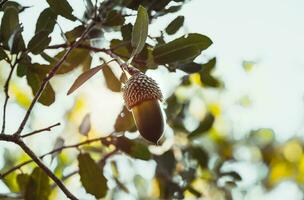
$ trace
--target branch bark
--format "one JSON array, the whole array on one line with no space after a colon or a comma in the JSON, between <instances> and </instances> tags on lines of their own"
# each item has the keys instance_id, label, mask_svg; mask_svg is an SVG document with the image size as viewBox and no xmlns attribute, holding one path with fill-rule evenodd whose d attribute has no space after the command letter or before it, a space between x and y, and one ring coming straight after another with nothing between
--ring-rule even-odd
<instances>
[{"instance_id":1,"label":"branch bark","mask_svg":"<svg viewBox=\"0 0 304 200\"><path fill-rule=\"evenodd\" d=\"M1 134L4 134L5 130L6 120L6 111L7 105L9 98L9 86L12 75L14 70L17 63L16 61L14 64L11 64L10 62L11 67L8 78L7 79L4 86L5 99L3 107L3 111L2 126Z\"/></svg>"},{"instance_id":2,"label":"branch bark","mask_svg":"<svg viewBox=\"0 0 304 200\"><path fill-rule=\"evenodd\" d=\"M91 22L83 33L77 41L71 45L62 57L57 63L50 71L46 77L43 81L40 87L34 97L23 119L18 129L14 134L19 136L24 128L24 127L27 122L30 115L34 106L38 100L45 88L47 84L50 80L56 73L59 69L61 65L66 59L73 49L77 47L82 41L86 36L89 31L94 27L95 23L93 22Z\"/></svg>"},{"instance_id":3,"label":"branch bark","mask_svg":"<svg viewBox=\"0 0 304 200\"><path fill-rule=\"evenodd\" d=\"M21 138L23 138L31 136L35 134L40 133L46 131L51 131L52 128L60 125L60 123L56 123L56 124L50 126L42 129L36 130L32 132L22 135L21 134Z\"/></svg>"},{"instance_id":4,"label":"branch bark","mask_svg":"<svg viewBox=\"0 0 304 200\"><path fill-rule=\"evenodd\" d=\"M89 139L85 141L75 144L63 146L55 149L40 156L38 157L41 159L42 159L46 156L51 155L55 153L60 152L65 149L76 148L77 148L84 145L100 141L105 140L109 140L109 137L99 137L97 138ZM5 172L1 174L0 175L1 180L11 173L19 169L28 164L32 163L34 160L33 158L32 160L28 160L17 165ZM10 135L0 135L0 140L4 140L7 141L12 140Z\"/></svg>"}]
</instances>

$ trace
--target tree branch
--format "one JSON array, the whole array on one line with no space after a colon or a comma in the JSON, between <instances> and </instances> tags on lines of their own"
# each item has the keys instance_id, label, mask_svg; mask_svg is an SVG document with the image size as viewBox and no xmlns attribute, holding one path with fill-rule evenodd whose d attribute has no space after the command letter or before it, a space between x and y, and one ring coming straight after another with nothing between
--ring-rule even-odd
<instances>
[{"instance_id":1,"label":"tree branch","mask_svg":"<svg viewBox=\"0 0 304 200\"><path fill-rule=\"evenodd\" d=\"M16 65L17 65L17 62L13 63L15 64L8 63L11 65L11 68L7 79L4 86L5 99L3 107L3 111L2 126L1 134L4 134L5 130L6 118L6 111L7 105L9 98L9 86L12 75Z\"/></svg>"},{"instance_id":2,"label":"tree branch","mask_svg":"<svg viewBox=\"0 0 304 200\"><path fill-rule=\"evenodd\" d=\"M59 178L55 176L55 175L35 154L20 138L19 140L15 141L23 150L26 154L30 156L35 163L53 180L58 186L65 194L68 198L73 200L77 200L78 198L75 197L66 187Z\"/></svg>"},{"instance_id":3,"label":"tree branch","mask_svg":"<svg viewBox=\"0 0 304 200\"><path fill-rule=\"evenodd\" d=\"M21 134L21 138L23 138L34 135L35 134L46 131L51 131L52 128L60 125L60 123L56 123L56 124L50 126L42 129L36 130L26 134L22 135Z\"/></svg>"},{"instance_id":4,"label":"tree branch","mask_svg":"<svg viewBox=\"0 0 304 200\"><path fill-rule=\"evenodd\" d=\"M84 145L100 141L104 140L106 141L112 138L108 137L99 137L97 138L89 139L87 140L76 144L63 146L55 149L40 156L39 158L42 159L46 156L51 155L55 153L60 152L65 149L76 148L77 148ZM5 172L1 174L0 175L1 180L11 173L34 161L34 159L30 160L28 160L17 165ZM0 140L2 140L9 141L7 140L13 136L7 135L0 135Z\"/></svg>"},{"instance_id":5,"label":"tree branch","mask_svg":"<svg viewBox=\"0 0 304 200\"><path fill-rule=\"evenodd\" d=\"M71 45L62 57L57 63L50 71L46 77L43 81L40 87L34 97L23 119L16 133L13 134L18 135L20 135L24 127L27 122L30 115L35 104L38 100L45 88L47 84L50 80L56 73L59 69L61 65L66 59L73 49L77 47L86 36L89 31L94 27L95 23L93 22L91 22L83 33L77 41Z\"/></svg>"}]
</instances>

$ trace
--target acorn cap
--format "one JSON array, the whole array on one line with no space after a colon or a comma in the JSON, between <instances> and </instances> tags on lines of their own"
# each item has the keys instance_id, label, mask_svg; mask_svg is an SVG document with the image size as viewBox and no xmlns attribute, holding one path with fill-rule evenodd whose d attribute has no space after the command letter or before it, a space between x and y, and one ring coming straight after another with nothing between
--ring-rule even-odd
<instances>
[{"instance_id":1,"label":"acorn cap","mask_svg":"<svg viewBox=\"0 0 304 200\"><path fill-rule=\"evenodd\" d=\"M126 105L129 110L133 108L135 106L145 101L150 100L158 100L162 101L163 99L162 93L155 80L154 80L143 73L139 72L134 74L128 79L123 89L123 97Z\"/></svg>"}]
</instances>

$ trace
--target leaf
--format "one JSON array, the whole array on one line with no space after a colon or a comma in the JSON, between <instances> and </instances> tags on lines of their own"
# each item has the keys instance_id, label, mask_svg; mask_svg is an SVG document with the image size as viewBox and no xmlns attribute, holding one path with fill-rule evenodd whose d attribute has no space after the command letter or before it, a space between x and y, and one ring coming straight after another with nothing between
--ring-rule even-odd
<instances>
[{"instance_id":1,"label":"leaf","mask_svg":"<svg viewBox=\"0 0 304 200\"><path fill-rule=\"evenodd\" d=\"M56 24L57 16L52 10L51 8L47 8L41 12L38 18L36 25L35 33L37 33L41 31L48 31L49 33L53 32L55 24Z\"/></svg>"},{"instance_id":2,"label":"leaf","mask_svg":"<svg viewBox=\"0 0 304 200\"><path fill-rule=\"evenodd\" d=\"M192 146L188 148L191 158L195 159L202 168L207 168L208 166L208 161L209 157L206 151L205 151L200 147L196 146Z\"/></svg>"},{"instance_id":3,"label":"leaf","mask_svg":"<svg viewBox=\"0 0 304 200\"><path fill-rule=\"evenodd\" d=\"M67 93L67 95L71 94L73 92L86 82L86 81L96 74L97 72L101 70L104 65L100 66L98 66L88 70L84 72L74 81L73 85L72 85Z\"/></svg>"},{"instance_id":4,"label":"leaf","mask_svg":"<svg viewBox=\"0 0 304 200\"><path fill-rule=\"evenodd\" d=\"M6 53L2 47L0 47L0 61L4 59L7 59L8 57Z\"/></svg>"},{"instance_id":5,"label":"leaf","mask_svg":"<svg viewBox=\"0 0 304 200\"><path fill-rule=\"evenodd\" d=\"M32 89L33 95L35 95L43 82L44 76L32 71L28 71L26 75L27 81L29 85ZM38 100L41 103L46 106L48 106L55 102L55 93L50 83L47 83L47 84L44 90Z\"/></svg>"},{"instance_id":6,"label":"leaf","mask_svg":"<svg viewBox=\"0 0 304 200\"><path fill-rule=\"evenodd\" d=\"M207 86L212 87L216 87L220 86L220 82L211 75L212 70L215 68L216 62L216 58L212 58L208 63L202 65L202 70L199 72L202 83Z\"/></svg>"},{"instance_id":7,"label":"leaf","mask_svg":"<svg viewBox=\"0 0 304 200\"><path fill-rule=\"evenodd\" d=\"M133 140L128 139L124 137L118 137L116 143L116 147L122 151L126 153L132 157L137 159L146 160L150 160L152 156L146 144L139 141Z\"/></svg>"},{"instance_id":8,"label":"leaf","mask_svg":"<svg viewBox=\"0 0 304 200\"><path fill-rule=\"evenodd\" d=\"M140 6L138 8L137 17L134 25L132 31L132 37L131 44L134 49L132 55L135 55L141 52L145 45L145 43L148 33L148 28L149 20L148 16L147 11L144 7Z\"/></svg>"},{"instance_id":9,"label":"leaf","mask_svg":"<svg viewBox=\"0 0 304 200\"><path fill-rule=\"evenodd\" d=\"M0 9L0 11L4 11L5 9L9 7L13 7L18 10L19 13L22 12L27 8L29 8L29 6L23 6L16 2L12 1L7 1L7 3L6 1Z\"/></svg>"},{"instance_id":10,"label":"leaf","mask_svg":"<svg viewBox=\"0 0 304 200\"><path fill-rule=\"evenodd\" d=\"M77 19L72 13L73 11L72 7L69 4L67 0L47 0L48 3L50 7L55 13L64 17L67 19L74 21Z\"/></svg>"},{"instance_id":11,"label":"leaf","mask_svg":"<svg viewBox=\"0 0 304 200\"><path fill-rule=\"evenodd\" d=\"M26 187L25 196L25 200L48 200L51 192L51 186L49 181L49 177L47 176L43 170L38 167L36 167L33 171Z\"/></svg>"},{"instance_id":12,"label":"leaf","mask_svg":"<svg viewBox=\"0 0 304 200\"><path fill-rule=\"evenodd\" d=\"M215 120L214 116L210 113L208 113L204 119L199 125L198 128L195 129L192 133L188 135L189 138L193 138L201 135L206 132L210 129L211 129Z\"/></svg>"},{"instance_id":13,"label":"leaf","mask_svg":"<svg viewBox=\"0 0 304 200\"><path fill-rule=\"evenodd\" d=\"M82 121L80 126L79 129L80 134L85 135L83 136L88 136L88 134L91 128L90 114L88 114L90 113L86 114Z\"/></svg>"},{"instance_id":14,"label":"leaf","mask_svg":"<svg viewBox=\"0 0 304 200\"><path fill-rule=\"evenodd\" d=\"M202 69L202 64L194 63L196 62L192 62L190 63L182 64L177 67L179 69L185 72L190 74L198 72Z\"/></svg>"},{"instance_id":15,"label":"leaf","mask_svg":"<svg viewBox=\"0 0 304 200\"><path fill-rule=\"evenodd\" d=\"M121 27L121 32L123 40L124 41L131 41L132 35L132 33L133 25L130 23L127 24Z\"/></svg>"},{"instance_id":16,"label":"leaf","mask_svg":"<svg viewBox=\"0 0 304 200\"><path fill-rule=\"evenodd\" d=\"M132 113L124 106L122 111L118 116L116 119L115 123L114 128L116 132L122 132L127 131L134 132L136 130L136 126L134 121Z\"/></svg>"},{"instance_id":17,"label":"leaf","mask_svg":"<svg viewBox=\"0 0 304 200\"><path fill-rule=\"evenodd\" d=\"M108 65L104 65L102 69L103 74L105 79L106 84L109 89L114 92L120 92L121 90L121 84L117 77L115 75L112 71L110 67Z\"/></svg>"},{"instance_id":18,"label":"leaf","mask_svg":"<svg viewBox=\"0 0 304 200\"><path fill-rule=\"evenodd\" d=\"M65 142L63 138L62 137L58 137L55 142L53 149L57 149L63 147ZM51 155L51 160L52 160L57 156L59 152L56 152Z\"/></svg>"},{"instance_id":19,"label":"leaf","mask_svg":"<svg viewBox=\"0 0 304 200\"><path fill-rule=\"evenodd\" d=\"M66 32L65 35L68 41L71 43L75 41L76 41L77 38L81 36L81 35L85 29L86 28L82 25L80 25L76 27L70 31Z\"/></svg>"},{"instance_id":20,"label":"leaf","mask_svg":"<svg viewBox=\"0 0 304 200\"><path fill-rule=\"evenodd\" d=\"M119 26L124 24L125 20L125 18L121 15L122 14L114 10L111 10L108 14L103 25L108 26Z\"/></svg>"},{"instance_id":21,"label":"leaf","mask_svg":"<svg viewBox=\"0 0 304 200\"><path fill-rule=\"evenodd\" d=\"M168 34L171 35L175 34L183 25L184 23L184 16L179 16L175 18L166 28L167 29L165 29Z\"/></svg>"},{"instance_id":22,"label":"leaf","mask_svg":"<svg viewBox=\"0 0 304 200\"><path fill-rule=\"evenodd\" d=\"M14 54L19 53L19 52L24 50L25 48L25 46L23 38L21 33L23 32L23 27L20 23L15 29L13 33L11 35L8 41L8 47L12 54Z\"/></svg>"},{"instance_id":23,"label":"leaf","mask_svg":"<svg viewBox=\"0 0 304 200\"><path fill-rule=\"evenodd\" d=\"M30 179L30 175L28 174L20 173L22 174L18 174L16 178L16 180L18 184L20 190L23 194L25 192L27 185Z\"/></svg>"},{"instance_id":24,"label":"leaf","mask_svg":"<svg viewBox=\"0 0 304 200\"><path fill-rule=\"evenodd\" d=\"M202 50L204 50L208 48L212 43L212 41L206 36L198 34L189 34L188 37L183 36L168 43L162 45L156 46L153 52L154 59L156 63L161 64L173 63L192 60L200 54Z\"/></svg>"},{"instance_id":25,"label":"leaf","mask_svg":"<svg viewBox=\"0 0 304 200\"><path fill-rule=\"evenodd\" d=\"M51 38L49 37L48 36L49 31L41 31L37 33L36 33L33 38L29 41L28 46L28 50L31 52L36 55L41 53L49 44L51 42Z\"/></svg>"},{"instance_id":26,"label":"leaf","mask_svg":"<svg viewBox=\"0 0 304 200\"><path fill-rule=\"evenodd\" d=\"M90 156L90 155L86 153L84 154L80 154L78 155L79 169L79 173L81 182L86 191L87 192L93 195L97 198L103 198L106 194L108 189L107 185L107 181L102 172L102 170L95 162Z\"/></svg>"},{"instance_id":27,"label":"leaf","mask_svg":"<svg viewBox=\"0 0 304 200\"><path fill-rule=\"evenodd\" d=\"M19 21L18 12L16 8L12 7L7 7L4 12L4 14L2 18L0 32L1 40L4 44L7 48L8 46L8 41L11 36L19 25Z\"/></svg>"},{"instance_id":28,"label":"leaf","mask_svg":"<svg viewBox=\"0 0 304 200\"><path fill-rule=\"evenodd\" d=\"M86 59L91 56L90 55L89 50L85 49L74 49L64 61L56 74L64 74L69 72L80 66L80 65L87 64ZM53 57L51 57L46 54L41 54L45 60L46 59L49 63L50 61L49 70L53 68L53 66L57 64L57 63L63 56L66 52L66 50L63 50Z\"/></svg>"}]
</instances>

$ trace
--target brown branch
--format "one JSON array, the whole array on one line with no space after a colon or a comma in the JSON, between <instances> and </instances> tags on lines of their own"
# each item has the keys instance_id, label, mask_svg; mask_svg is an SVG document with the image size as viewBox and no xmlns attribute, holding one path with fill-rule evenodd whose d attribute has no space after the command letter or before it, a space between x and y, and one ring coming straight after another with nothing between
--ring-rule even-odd
<instances>
[{"instance_id":1,"label":"brown branch","mask_svg":"<svg viewBox=\"0 0 304 200\"><path fill-rule=\"evenodd\" d=\"M57 63L50 71L46 77L43 81L40 87L34 97L23 119L15 135L20 135L24 127L27 122L30 115L35 104L38 100L45 88L47 84L50 80L56 73L59 69L61 65L66 59L73 49L77 47L86 36L89 31L94 27L95 23L93 22L91 22L83 33L77 41L71 45L62 57Z\"/></svg>"},{"instance_id":2,"label":"brown branch","mask_svg":"<svg viewBox=\"0 0 304 200\"><path fill-rule=\"evenodd\" d=\"M76 200L78 199L70 192L59 178L44 164L26 144L20 139L14 142L19 145L27 155L29 155L36 164L52 179L65 194L69 199Z\"/></svg>"},{"instance_id":3,"label":"brown branch","mask_svg":"<svg viewBox=\"0 0 304 200\"><path fill-rule=\"evenodd\" d=\"M114 55L113 51L120 48L121 47L126 45L130 43L128 42L124 42L114 47L109 49L103 48L94 47L86 44L80 44L76 47L78 48L87 49L96 52L103 52L109 55L117 61L118 61L118 58L121 57L126 59L130 58L124 55L122 55L115 53ZM66 44L56 44L58 45L53 45L46 47L49 49L66 48L67 48L70 46ZM146 63L144 60L140 60L136 58L133 59L136 63L145 65ZM124 63L119 63L119 65L123 64Z\"/></svg>"},{"instance_id":4,"label":"brown branch","mask_svg":"<svg viewBox=\"0 0 304 200\"><path fill-rule=\"evenodd\" d=\"M51 131L52 128L60 125L60 123L56 123L56 124L50 126L42 129L36 130L26 134L22 135L21 134L21 138L23 138L34 135L35 134L46 131Z\"/></svg>"},{"instance_id":5,"label":"brown branch","mask_svg":"<svg viewBox=\"0 0 304 200\"><path fill-rule=\"evenodd\" d=\"M42 159L46 156L51 155L55 153L60 152L65 149L76 148L77 148L84 145L100 141L105 140L105 141L109 139L109 137L100 137L96 138L90 139L87 140L76 144L63 146L52 150L52 151L46 153L40 156L39 158ZM28 160L17 165L5 172L0 175L1 180L11 173L19 169L28 164L33 162L35 160L31 159L33 160ZM0 140L4 140L7 141L13 136L7 135L0 135Z\"/></svg>"},{"instance_id":6,"label":"brown branch","mask_svg":"<svg viewBox=\"0 0 304 200\"><path fill-rule=\"evenodd\" d=\"M7 105L9 98L9 86L12 75L16 65L17 65L17 62L16 62L13 64L10 63L11 67L9 74L4 86L5 99L3 107L3 111L2 126L1 134L4 134L5 130L6 118L6 111Z\"/></svg>"}]
</instances>

